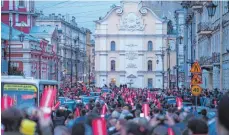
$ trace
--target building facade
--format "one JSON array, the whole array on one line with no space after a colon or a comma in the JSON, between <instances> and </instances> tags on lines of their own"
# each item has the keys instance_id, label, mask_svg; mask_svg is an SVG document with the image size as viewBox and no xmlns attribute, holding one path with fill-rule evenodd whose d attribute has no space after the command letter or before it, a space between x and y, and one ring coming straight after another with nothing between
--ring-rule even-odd
<instances>
[{"instance_id":1,"label":"building facade","mask_svg":"<svg viewBox=\"0 0 229 135\"><path fill-rule=\"evenodd\" d=\"M163 78L163 73L166 73L167 69L170 69L168 64L172 67L176 64L174 42L175 39L170 37L167 33L167 29L169 20L159 18L152 10L147 7L142 6L142 2L121 1L121 6L115 6L106 14L107 15L96 22L95 39L95 62L96 84L97 87L101 87L105 85L115 84L116 85L124 84L128 84L128 86L139 88L147 87L152 88L163 88L163 79L165 84L166 77L164 80ZM166 53L166 49L170 48L170 53ZM170 55L170 61L168 62L167 55ZM166 84L164 88L167 88Z\"/></svg>"},{"instance_id":2,"label":"building facade","mask_svg":"<svg viewBox=\"0 0 229 135\"><path fill-rule=\"evenodd\" d=\"M41 26L43 27L37 26L33 26L31 30L30 29L30 34L37 38L42 39L46 41L46 45L45 50L40 53L38 53L40 48L36 48L38 47L32 45L31 48L31 49L35 51L31 53L31 57L34 58L38 57L37 58L39 59L35 61L35 60L31 62L31 67L32 65L31 72L31 76L35 78L45 79L52 80L60 80L59 77L60 79L61 72L58 72L58 70L59 60L57 47L58 43L58 32L56 27L48 26ZM42 64L43 65L48 68L42 68ZM41 68L36 68L40 66L41 66ZM45 53L46 51L47 53L47 54Z\"/></svg>"},{"instance_id":3,"label":"building facade","mask_svg":"<svg viewBox=\"0 0 229 135\"><path fill-rule=\"evenodd\" d=\"M6 75L21 75L43 79L56 79L48 77L51 71L49 73L48 71L50 67L47 63L49 61L53 61L53 57L52 50L53 46L50 42L43 38L40 38L30 35L31 30L35 24L35 21L38 15L34 8L35 4L33 0L27 1L22 0L18 1L14 0L9 1L1 0L1 14L2 24L1 22L2 33L1 38L3 43L2 46L5 52L4 57L5 66L3 66L8 68ZM23 41L20 41L20 34L24 35ZM7 67L5 61L7 61ZM33 63L38 62L35 64ZM10 60L10 65L9 63Z\"/></svg>"},{"instance_id":4,"label":"building facade","mask_svg":"<svg viewBox=\"0 0 229 135\"><path fill-rule=\"evenodd\" d=\"M30 77L33 76L32 63L35 61L39 61L39 55L40 56L47 58L40 60L41 61L45 61L48 59L52 59L52 58L46 48L47 48L48 41L44 39L39 39L33 36L24 33L24 40L25 41L21 42L19 36L22 32L10 27L7 25L3 23L1 23L1 39L5 46L4 52L4 59L7 60L7 65L9 65L10 66L5 75L8 75L10 71L11 73L9 74L13 75L17 74L18 75L22 75ZM46 65L41 65L41 64L36 67L38 71L42 71L40 69L44 69L50 68ZM46 77L48 73L47 72L43 72L42 76L40 76L40 78L44 79L48 79ZM10 28L12 31L11 38L9 41L10 33ZM9 53L9 45L11 50ZM34 78L39 78L38 76ZM10 61L10 65L9 64L9 59ZM42 72L39 72L38 75ZM7 67L9 67L8 66L4 65ZM37 55L32 55L35 54Z\"/></svg>"},{"instance_id":5,"label":"building facade","mask_svg":"<svg viewBox=\"0 0 229 135\"><path fill-rule=\"evenodd\" d=\"M185 23L184 38L185 50L186 54L190 54L185 58L186 64L186 77L185 79L190 81L190 74L189 72L191 64L195 61L197 61L200 63L202 70L202 88L213 90L211 89L215 89L228 90L229 88L227 81L229 78L228 74L229 70L228 61L229 57L229 51L227 51L229 47L229 36L228 32L229 12L229 2L225 1L212 1L217 6L216 9L215 15L209 17L207 6L211 2L203 2L205 1L198 2L194 1L190 2L186 1L187 2L181 2L184 8L185 16ZM189 87L190 83L188 82L185 87ZM222 58L220 58L220 55L222 55ZM222 50L220 49L222 45ZM222 60L222 64L220 61Z\"/></svg>"},{"instance_id":6,"label":"building facade","mask_svg":"<svg viewBox=\"0 0 229 135\"><path fill-rule=\"evenodd\" d=\"M39 15L37 11L35 9L35 4L34 0L28 0L30 1L22 0L2 0L1 3L1 21L5 24L10 25L10 21L12 27L20 31L22 31L28 34L29 33L31 28L35 25L35 21L38 15ZM24 23L21 23L22 22Z\"/></svg>"},{"instance_id":7,"label":"building facade","mask_svg":"<svg viewBox=\"0 0 229 135\"><path fill-rule=\"evenodd\" d=\"M46 16L42 14L37 18L36 23L37 26L48 26L57 27L58 31L58 53L59 51L58 56L60 58L58 70L59 71L61 72L61 79L65 81L70 82L73 84L77 82L75 81L85 81L86 67L86 58L87 60L86 51L87 33L92 33L87 29L80 27L82 28L80 28L75 21L75 17L69 18L69 14L64 16L60 14L56 15L54 13L47 16Z\"/></svg>"}]
</instances>

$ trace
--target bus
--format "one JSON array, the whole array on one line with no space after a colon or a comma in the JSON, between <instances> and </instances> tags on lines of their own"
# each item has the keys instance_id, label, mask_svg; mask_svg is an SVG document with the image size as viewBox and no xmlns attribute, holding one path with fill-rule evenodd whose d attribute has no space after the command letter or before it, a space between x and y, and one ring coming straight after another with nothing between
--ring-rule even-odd
<instances>
[{"instance_id":1,"label":"bus","mask_svg":"<svg viewBox=\"0 0 229 135\"><path fill-rule=\"evenodd\" d=\"M35 107L39 107L40 101L43 91L46 86L55 86L57 89L58 90L58 82L54 80L46 80L34 79L33 77L15 76L2 76L1 79L1 96L7 95L14 99L15 103L15 106L19 108L24 108L33 106ZM57 98L55 102L55 104L58 100L58 92L57 93Z\"/></svg>"}]
</instances>

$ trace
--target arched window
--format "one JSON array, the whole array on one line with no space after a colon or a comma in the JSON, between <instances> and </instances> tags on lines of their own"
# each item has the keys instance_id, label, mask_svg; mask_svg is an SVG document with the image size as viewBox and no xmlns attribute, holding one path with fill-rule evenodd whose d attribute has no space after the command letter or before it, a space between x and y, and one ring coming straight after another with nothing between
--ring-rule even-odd
<instances>
[{"instance_id":1,"label":"arched window","mask_svg":"<svg viewBox=\"0 0 229 135\"><path fill-rule=\"evenodd\" d=\"M152 71L152 61L150 60L148 60L148 71Z\"/></svg>"},{"instance_id":2,"label":"arched window","mask_svg":"<svg viewBox=\"0 0 229 135\"><path fill-rule=\"evenodd\" d=\"M111 51L115 51L116 49L116 45L114 41L111 41Z\"/></svg>"},{"instance_id":3,"label":"arched window","mask_svg":"<svg viewBox=\"0 0 229 135\"><path fill-rule=\"evenodd\" d=\"M148 41L148 51L152 51L153 49L152 41Z\"/></svg>"},{"instance_id":4,"label":"arched window","mask_svg":"<svg viewBox=\"0 0 229 135\"><path fill-rule=\"evenodd\" d=\"M115 71L115 60L112 60L111 63L111 71Z\"/></svg>"}]
</instances>

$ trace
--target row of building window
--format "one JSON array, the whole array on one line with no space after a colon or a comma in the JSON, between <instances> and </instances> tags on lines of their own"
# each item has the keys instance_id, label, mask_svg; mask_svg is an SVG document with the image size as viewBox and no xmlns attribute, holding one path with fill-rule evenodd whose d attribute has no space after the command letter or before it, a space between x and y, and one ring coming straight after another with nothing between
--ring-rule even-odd
<instances>
[{"instance_id":1,"label":"row of building window","mask_svg":"<svg viewBox=\"0 0 229 135\"><path fill-rule=\"evenodd\" d=\"M116 45L115 41L111 41L110 45L111 51L116 51ZM152 41L148 41L148 49L146 50L150 51L153 51L153 45Z\"/></svg>"},{"instance_id":2,"label":"row of building window","mask_svg":"<svg viewBox=\"0 0 229 135\"><path fill-rule=\"evenodd\" d=\"M111 71L115 71L116 69L116 64L115 60L111 60L110 64L111 70ZM148 71L152 71L152 60L148 60L147 65L148 68L147 69Z\"/></svg>"},{"instance_id":3,"label":"row of building window","mask_svg":"<svg viewBox=\"0 0 229 135\"><path fill-rule=\"evenodd\" d=\"M19 1L16 0L15 3L16 3L15 6L21 7L25 7L25 0L17 0ZM5 6L4 5L4 0L1 0L1 7ZM13 1L8 1L11 2L13 3ZM18 3L17 4L17 2L18 2Z\"/></svg>"}]
</instances>

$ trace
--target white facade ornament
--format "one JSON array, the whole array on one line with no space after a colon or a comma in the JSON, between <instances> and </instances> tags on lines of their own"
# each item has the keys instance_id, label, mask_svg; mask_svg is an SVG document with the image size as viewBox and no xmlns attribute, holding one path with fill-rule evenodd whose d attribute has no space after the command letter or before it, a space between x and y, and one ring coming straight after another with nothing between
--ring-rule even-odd
<instances>
[{"instance_id":1,"label":"white facade ornament","mask_svg":"<svg viewBox=\"0 0 229 135\"><path fill-rule=\"evenodd\" d=\"M147 13L148 12L146 8L143 7L139 10L142 15L145 16Z\"/></svg>"},{"instance_id":2,"label":"white facade ornament","mask_svg":"<svg viewBox=\"0 0 229 135\"><path fill-rule=\"evenodd\" d=\"M130 60L134 60L137 59L138 53L134 51L130 51L126 53L126 59Z\"/></svg>"},{"instance_id":3,"label":"white facade ornament","mask_svg":"<svg viewBox=\"0 0 229 135\"><path fill-rule=\"evenodd\" d=\"M116 13L119 15L122 15L123 11L123 8L119 7L121 8L116 9Z\"/></svg>"},{"instance_id":4,"label":"white facade ornament","mask_svg":"<svg viewBox=\"0 0 229 135\"><path fill-rule=\"evenodd\" d=\"M120 21L120 26L119 30L135 31L143 31L145 27L145 26L142 19L133 13L130 13L125 16L122 16L122 19Z\"/></svg>"}]
</instances>

